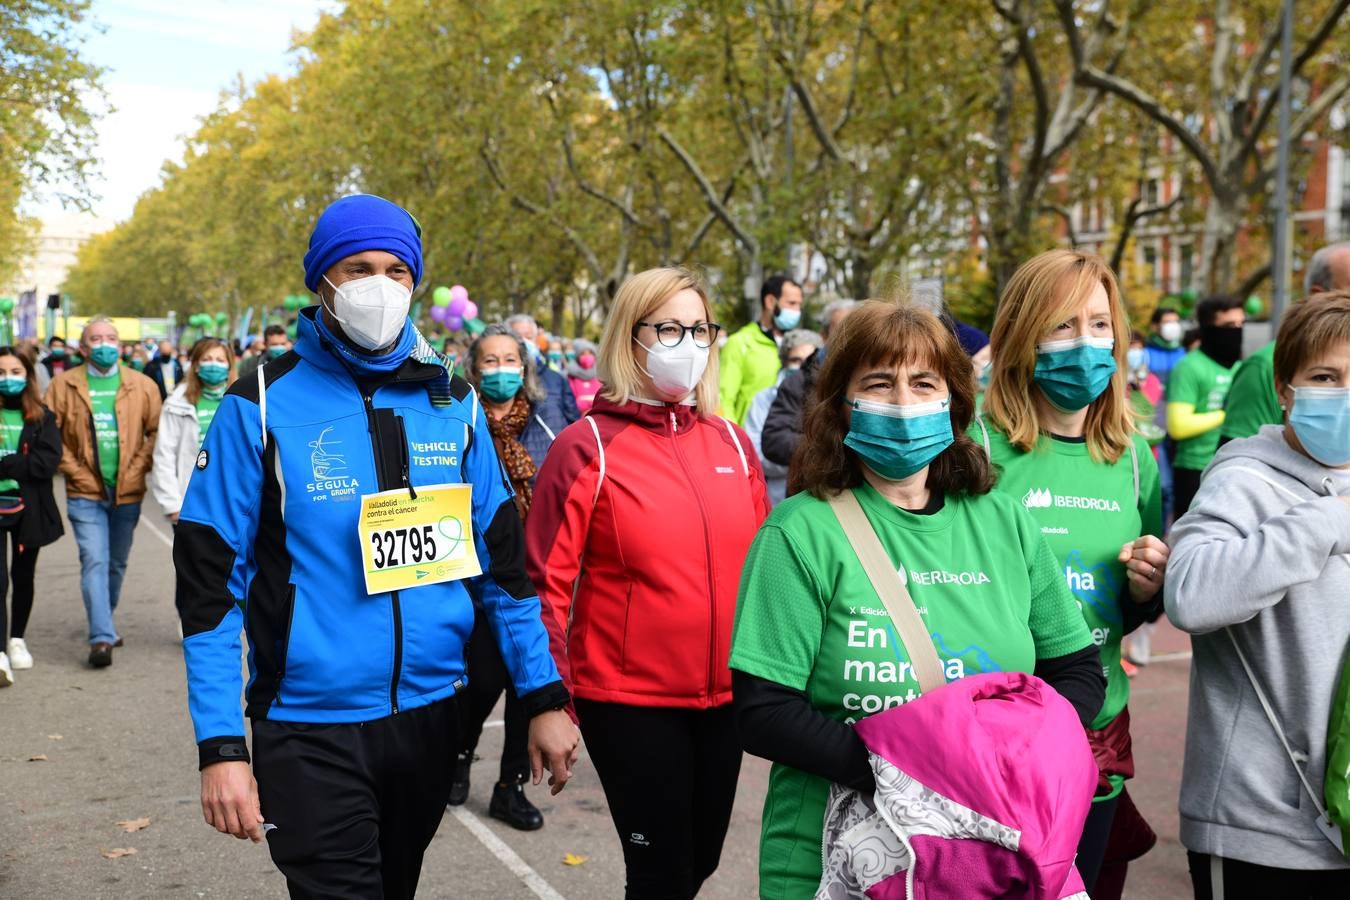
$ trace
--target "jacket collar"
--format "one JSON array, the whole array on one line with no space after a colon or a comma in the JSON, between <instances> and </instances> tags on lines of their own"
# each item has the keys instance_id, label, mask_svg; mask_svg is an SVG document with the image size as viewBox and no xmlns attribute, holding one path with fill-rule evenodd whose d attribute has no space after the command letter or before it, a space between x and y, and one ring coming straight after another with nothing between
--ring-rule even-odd
<instances>
[{"instance_id":1,"label":"jacket collar","mask_svg":"<svg viewBox=\"0 0 1350 900\"><path fill-rule=\"evenodd\" d=\"M297 338L294 349L303 359L319 368L339 374L345 373L354 378L386 382L425 382L443 378L448 382L448 375L443 367L420 361L408 350L415 342L415 335L410 339L411 325L405 326L404 337L400 339L400 347L393 352L402 354L402 361L391 371L366 370L360 363L361 355L337 347L321 331L314 321L320 307L314 306L301 311L297 319Z\"/></svg>"},{"instance_id":2,"label":"jacket collar","mask_svg":"<svg viewBox=\"0 0 1350 900\"><path fill-rule=\"evenodd\" d=\"M591 413L598 415L607 415L629 420L634 424L652 431L663 431L669 427L673 416L677 429L681 431L693 426L701 417L695 406L680 403L650 402L631 400L623 404L616 404L603 396L597 395Z\"/></svg>"}]
</instances>

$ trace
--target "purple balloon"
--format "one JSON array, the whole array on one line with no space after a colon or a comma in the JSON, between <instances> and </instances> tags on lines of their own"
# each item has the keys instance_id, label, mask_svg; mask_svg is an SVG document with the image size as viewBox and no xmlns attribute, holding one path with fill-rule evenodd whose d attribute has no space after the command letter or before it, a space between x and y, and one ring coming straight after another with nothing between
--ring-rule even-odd
<instances>
[{"instance_id":1,"label":"purple balloon","mask_svg":"<svg viewBox=\"0 0 1350 900\"><path fill-rule=\"evenodd\" d=\"M430 311L430 315L433 320L439 323L444 323L447 317L447 307L433 306Z\"/></svg>"},{"instance_id":2,"label":"purple balloon","mask_svg":"<svg viewBox=\"0 0 1350 900\"><path fill-rule=\"evenodd\" d=\"M450 331L460 331L463 327L464 321L462 317L453 315L447 315L445 319L445 324Z\"/></svg>"},{"instance_id":3,"label":"purple balloon","mask_svg":"<svg viewBox=\"0 0 1350 900\"><path fill-rule=\"evenodd\" d=\"M463 311L462 316L465 319L471 319L478 318L479 312L477 304L472 301L466 301Z\"/></svg>"},{"instance_id":4,"label":"purple balloon","mask_svg":"<svg viewBox=\"0 0 1350 900\"><path fill-rule=\"evenodd\" d=\"M457 284L451 287L451 301L453 302L457 300L467 301L469 297L469 293L463 285Z\"/></svg>"},{"instance_id":5,"label":"purple balloon","mask_svg":"<svg viewBox=\"0 0 1350 900\"><path fill-rule=\"evenodd\" d=\"M464 317L464 311L468 301L461 298L452 298L446 308L451 315Z\"/></svg>"}]
</instances>

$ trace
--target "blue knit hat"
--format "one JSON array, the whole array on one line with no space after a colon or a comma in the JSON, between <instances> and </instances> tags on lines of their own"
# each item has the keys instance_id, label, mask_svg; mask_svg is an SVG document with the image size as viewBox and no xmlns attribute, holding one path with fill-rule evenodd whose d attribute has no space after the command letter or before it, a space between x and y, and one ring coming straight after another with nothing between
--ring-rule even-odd
<instances>
[{"instance_id":1,"label":"blue knit hat","mask_svg":"<svg viewBox=\"0 0 1350 900\"><path fill-rule=\"evenodd\" d=\"M396 204L375 195L359 194L341 198L330 205L320 216L311 235L308 252L304 256L305 284L309 290L316 291L324 273L343 258L369 250L379 250L393 254L410 267L415 285L421 280L423 265L420 227L411 214Z\"/></svg>"},{"instance_id":2,"label":"blue knit hat","mask_svg":"<svg viewBox=\"0 0 1350 900\"><path fill-rule=\"evenodd\" d=\"M959 321L955 321L955 333L959 343L967 355L971 356L990 343L987 333L978 328Z\"/></svg>"}]
</instances>

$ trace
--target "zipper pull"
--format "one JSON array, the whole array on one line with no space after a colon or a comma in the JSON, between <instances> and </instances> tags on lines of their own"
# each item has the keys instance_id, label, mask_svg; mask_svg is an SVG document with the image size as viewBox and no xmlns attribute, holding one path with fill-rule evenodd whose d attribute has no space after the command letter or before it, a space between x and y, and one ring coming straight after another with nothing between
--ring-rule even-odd
<instances>
[{"instance_id":1,"label":"zipper pull","mask_svg":"<svg viewBox=\"0 0 1350 900\"><path fill-rule=\"evenodd\" d=\"M417 494L410 480L409 471L409 467L406 454L402 464L402 475L404 483L408 490L410 495L410 499L417 500Z\"/></svg>"},{"instance_id":2,"label":"zipper pull","mask_svg":"<svg viewBox=\"0 0 1350 900\"><path fill-rule=\"evenodd\" d=\"M675 413L672 408L670 411L670 418L672 433L676 433L678 430L676 417Z\"/></svg>"}]
</instances>

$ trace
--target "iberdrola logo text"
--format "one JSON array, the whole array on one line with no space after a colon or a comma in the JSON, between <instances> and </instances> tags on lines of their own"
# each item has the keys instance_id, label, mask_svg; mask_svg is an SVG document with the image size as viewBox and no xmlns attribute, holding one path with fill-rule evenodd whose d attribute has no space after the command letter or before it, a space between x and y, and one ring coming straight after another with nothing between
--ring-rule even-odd
<instances>
[{"instance_id":1,"label":"iberdrola logo text","mask_svg":"<svg viewBox=\"0 0 1350 900\"><path fill-rule=\"evenodd\" d=\"M1054 494L1047 488L1030 488L1022 498L1023 506L1028 509L1051 508L1085 509L1112 512L1122 512L1118 502L1113 499Z\"/></svg>"}]
</instances>

